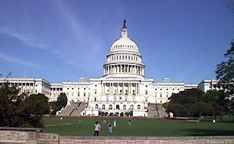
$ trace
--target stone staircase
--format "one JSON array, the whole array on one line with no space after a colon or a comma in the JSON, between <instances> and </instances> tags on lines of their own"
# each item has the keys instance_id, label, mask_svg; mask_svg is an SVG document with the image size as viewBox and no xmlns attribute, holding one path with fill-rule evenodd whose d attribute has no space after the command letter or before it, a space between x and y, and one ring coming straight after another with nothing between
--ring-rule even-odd
<instances>
[{"instance_id":1,"label":"stone staircase","mask_svg":"<svg viewBox=\"0 0 234 144\"><path fill-rule=\"evenodd\" d=\"M78 107L75 108L71 114L71 116L81 116L81 112L88 106L88 103L82 102L83 103L79 103Z\"/></svg>"},{"instance_id":2,"label":"stone staircase","mask_svg":"<svg viewBox=\"0 0 234 144\"><path fill-rule=\"evenodd\" d=\"M148 117L152 117L150 118L155 117L159 117L157 105L156 103L149 103L148 108Z\"/></svg>"},{"instance_id":3,"label":"stone staircase","mask_svg":"<svg viewBox=\"0 0 234 144\"><path fill-rule=\"evenodd\" d=\"M166 113L166 109L161 105L163 104L149 103L148 108L148 117L151 118L155 117L154 118L156 117L157 118L167 117L169 115Z\"/></svg>"},{"instance_id":4,"label":"stone staircase","mask_svg":"<svg viewBox=\"0 0 234 144\"><path fill-rule=\"evenodd\" d=\"M159 117L168 117L168 113L167 115L166 110L162 105L163 104L157 104L158 111Z\"/></svg>"},{"instance_id":5,"label":"stone staircase","mask_svg":"<svg viewBox=\"0 0 234 144\"><path fill-rule=\"evenodd\" d=\"M79 103L74 102L72 103L71 104L66 106L61 112L60 116L70 116L74 110L79 104Z\"/></svg>"}]
</instances>

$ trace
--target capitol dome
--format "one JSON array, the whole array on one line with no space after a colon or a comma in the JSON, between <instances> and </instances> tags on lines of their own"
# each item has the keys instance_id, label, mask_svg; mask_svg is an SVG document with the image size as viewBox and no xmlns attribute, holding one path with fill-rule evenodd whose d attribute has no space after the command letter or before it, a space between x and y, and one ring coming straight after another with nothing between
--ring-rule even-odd
<instances>
[{"instance_id":1,"label":"capitol dome","mask_svg":"<svg viewBox=\"0 0 234 144\"><path fill-rule=\"evenodd\" d=\"M112 44L111 48L110 53L116 53L127 52L131 52L139 54L139 51L138 47L135 42L133 42L130 38L126 37L122 37L120 38Z\"/></svg>"},{"instance_id":2,"label":"capitol dome","mask_svg":"<svg viewBox=\"0 0 234 144\"><path fill-rule=\"evenodd\" d=\"M144 77L145 73L145 66L142 62L142 57L139 51L139 49L137 45L134 41L129 38L128 34L128 30L126 26L126 20L124 20L123 26L121 32L121 37L116 41L112 44L109 54L107 56L107 61L104 65L104 76L121 76L119 77L126 76L139 76Z\"/></svg>"},{"instance_id":3,"label":"capitol dome","mask_svg":"<svg viewBox=\"0 0 234 144\"><path fill-rule=\"evenodd\" d=\"M132 40L128 37L128 30L126 26L126 20L124 20L124 24L122 29L121 32L121 37L113 43L111 47L110 54L116 53L120 53L124 52L124 53L128 52L133 53L140 54L139 51L137 44Z\"/></svg>"}]
</instances>

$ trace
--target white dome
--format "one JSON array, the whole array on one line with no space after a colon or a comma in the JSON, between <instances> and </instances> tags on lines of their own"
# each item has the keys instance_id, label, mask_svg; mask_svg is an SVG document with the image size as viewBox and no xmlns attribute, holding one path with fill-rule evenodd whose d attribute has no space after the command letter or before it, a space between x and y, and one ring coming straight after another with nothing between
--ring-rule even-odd
<instances>
[{"instance_id":1,"label":"white dome","mask_svg":"<svg viewBox=\"0 0 234 144\"><path fill-rule=\"evenodd\" d=\"M111 47L110 53L129 52L133 53L132 52L139 54L139 50L137 44L134 42L128 37L121 37L121 38L114 42Z\"/></svg>"}]
</instances>

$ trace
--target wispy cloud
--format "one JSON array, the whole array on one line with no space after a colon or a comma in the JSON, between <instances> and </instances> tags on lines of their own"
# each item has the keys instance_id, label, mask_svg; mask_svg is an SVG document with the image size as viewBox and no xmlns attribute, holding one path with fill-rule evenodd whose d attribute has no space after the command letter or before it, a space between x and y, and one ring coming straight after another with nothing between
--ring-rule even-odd
<instances>
[{"instance_id":1,"label":"wispy cloud","mask_svg":"<svg viewBox=\"0 0 234 144\"><path fill-rule=\"evenodd\" d=\"M0 59L2 59L9 62L20 64L24 66L32 67L37 68L44 68L42 66L34 63L19 59L2 53L0 53Z\"/></svg>"},{"instance_id":2,"label":"wispy cloud","mask_svg":"<svg viewBox=\"0 0 234 144\"><path fill-rule=\"evenodd\" d=\"M33 35L27 34L18 33L9 29L5 28L0 28L0 33L3 34L8 35L15 38L20 41L27 46L30 47L42 49L46 49L46 45L33 39Z\"/></svg>"},{"instance_id":3,"label":"wispy cloud","mask_svg":"<svg viewBox=\"0 0 234 144\"><path fill-rule=\"evenodd\" d=\"M55 4L57 7L63 19L63 21L74 39L75 42L76 40L76 45L74 45L76 50L77 50L77 45L82 49L82 57L79 57L79 61L74 60L71 59L71 57L63 57L67 63L73 64L74 65L79 68L88 68L87 63L89 63L93 60L89 59L97 56L97 52L101 51L102 47L102 40L93 32L79 20L79 17L75 16L71 8L61 1L57 1ZM96 64L98 62L94 60Z\"/></svg>"}]
</instances>

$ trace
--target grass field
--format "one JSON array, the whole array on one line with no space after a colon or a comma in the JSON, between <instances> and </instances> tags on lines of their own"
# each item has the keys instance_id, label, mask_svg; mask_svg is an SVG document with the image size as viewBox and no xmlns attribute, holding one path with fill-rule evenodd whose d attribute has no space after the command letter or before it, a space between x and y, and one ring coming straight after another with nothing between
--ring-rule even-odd
<instances>
[{"instance_id":1,"label":"grass field","mask_svg":"<svg viewBox=\"0 0 234 144\"><path fill-rule=\"evenodd\" d=\"M234 123L222 123L217 122L215 125L210 122L198 122L192 121L188 122L182 121L169 121L153 119L133 119L133 124L131 125L128 124L129 119L108 118L107 121L113 123L114 120L117 120L117 127L113 129L113 133L111 134L108 133L108 126L103 124L104 118L66 118L62 121L58 118L55 117L51 118L44 118L45 127L43 132L48 133L56 133L61 135L76 136L92 136L94 132L94 125L97 120L100 123L102 128L99 136L204 136L227 135L234 135Z\"/></svg>"}]
</instances>

